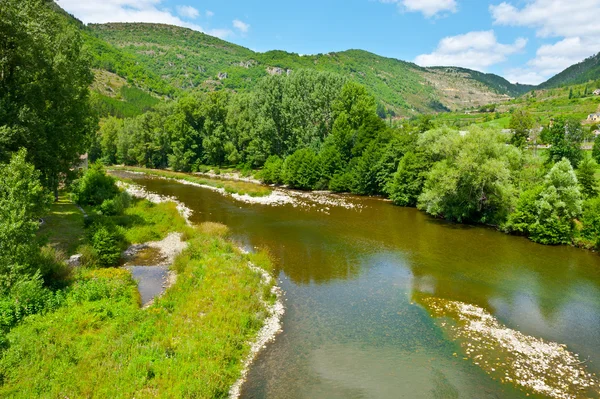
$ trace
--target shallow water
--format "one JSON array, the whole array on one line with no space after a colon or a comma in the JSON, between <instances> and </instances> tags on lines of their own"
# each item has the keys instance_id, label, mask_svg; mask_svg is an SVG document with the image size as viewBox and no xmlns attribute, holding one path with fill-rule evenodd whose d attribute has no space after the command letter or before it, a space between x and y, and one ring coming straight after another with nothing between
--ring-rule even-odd
<instances>
[{"instance_id":1,"label":"shallow water","mask_svg":"<svg viewBox=\"0 0 600 399\"><path fill-rule=\"evenodd\" d=\"M169 270L169 266L125 266L131 273L134 280L138 283L138 287L143 307L152 301L156 297L163 293L168 276Z\"/></svg>"},{"instance_id":2,"label":"shallow water","mask_svg":"<svg viewBox=\"0 0 600 399\"><path fill-rule=\"evenodd\" d=\"M577 354L589 372L600 371L600 255L568 247L550 247L535 244L523 238L506 235L487 228L456 225L434 219L414 209L396 207L380 199L343 197L357 208L329 206L326 212L319 206L274 206L245 204L206 189L135 175L127 175L150 191L174 196L194 211L191 222L213 221L228 224L236 241L249 248L266 247L275 258L281 287L285 292L286 313L283 320L283 332L261 353L252 367L242 391L242 398L526 398L526 393L513 384L491 375L468 356L460 342L453 339L442 318L436 318L424 304L423 298L435 298L472 304L490 313L504 326L530 336L567 345L568 350Z\"/></svg>"}]
</instances>

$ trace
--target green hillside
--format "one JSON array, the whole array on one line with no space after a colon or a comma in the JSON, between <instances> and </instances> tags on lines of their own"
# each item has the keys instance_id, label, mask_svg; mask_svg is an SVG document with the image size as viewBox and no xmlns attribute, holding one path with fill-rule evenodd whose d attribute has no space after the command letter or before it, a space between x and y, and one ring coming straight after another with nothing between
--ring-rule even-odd
<instances>
[{"instance_id":1,"label":"green hillside","mask_svg":"<svg viewBox=\"0 0 600 399\"><path fill-rule=\"evenodd\" d=\"M459 109L495 102L502 102L525 91L526 87L513 85L499 77L459 68L451 72L437 68L422 68L414 64L380 56L361 50L355 50L306 56L280 51L257 53L245 48L193 30L167 25L139 23L120 23L116 24L92 24L87 29L92 35L97 50L102 42L118 50L124 60L139 60L138 67L153 72L154 77L147 86L159 86L153 83L157 75L174 90L190 90L211 91L225 88L237 91L252 90L259 79L270 74L285 74L292 70L305 69L334 72L365 85L383 106L401 115L409 115ZM117 55L111 52L107 53L103 50L102 55L94 55L98 61L107 63L106 69L137 82L136 77L118 70L118 62L113 62Z\"/></svg>"},{"instance_id":2,"label":"green hillside","mask_svg":"<svg viewBox=\"0 0 600 399\"><path fill-rule=\"evenodd\" d=\"M600 53L588 58L581 62L573 65L553 77L537 87L541 89L546 89L569 85L585 83L590 81L600 79Z\"/></svg>"}]
</instances>

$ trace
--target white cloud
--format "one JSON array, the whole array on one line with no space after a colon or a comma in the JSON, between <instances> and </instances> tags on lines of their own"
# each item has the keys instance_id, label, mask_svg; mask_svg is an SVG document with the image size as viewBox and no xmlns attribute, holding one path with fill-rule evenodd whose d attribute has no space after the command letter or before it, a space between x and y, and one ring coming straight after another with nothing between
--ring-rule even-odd
<instances>
[{"instance_id":1,"label":"white cloud","mask_svg":"<svg viewBox=\"0 0 600 399\"><path fill-rule=\"evenodd\" d=\"M243 33L247 33L249 31L250 27L250 25L240 20L237 19L233 21L233 27L237 29L241 32Z\"/></svg>"},{"instance_id":2,"label":"white cloud","mask_svg":"<svg viewBox=\"0 0 600 399\"><path fill-rule=\"evenodd\" d=\"M176 6L177 11L180 16L186 18L196 19L200 14L198 10L196 8L189 6Z\"/></svg>"},{"instance_id":3,"label":"white cloud","mask_svg":"<svg viewBox=\"0 0 600 399\"><path fill-rule=\"evenodd\" d=\"M213 12L209 10L207 10L206 13L205 12L207 18L210 18L214 16L214 12Z\"/></svg>"},{"instance_id":4,"label":"white cloud","mask_svg":"<svg viewBox=\"0 0 600 399\"><path fill-rule=\"evenodd\" d=\"M453 13L457 11L457 4L456 0L379 0L383 3L392 3L397 4L400 10L408 12L421 12L425 17L430 18L439 14L449 12Z\"/></svg>"},{"instance_id":5,"label":"white cloud","mask_svg":"<svg viewBox=\"0 0 600 399\"><path fill-rule=\"evenodd\" d=\"M505 44L499 43L493 31L473 31L465 34L443 38L439 43L435 51L429 54L423 54L416 57L415 61L418 65L425 66L459 66L484 71L490 66L500 63L506 60L509 55L517 53L523 50L527 44L527 40L523 38L519 38L512 44Z\"/></svg>"},{"instance_id":6,"label":"white cloud","mask_svg":"<svg viewBox=\"0 0 600 399\"><path fill-rule=\"evenodd\" d=\"M133 22L139 22L158 23L174 25L188 28L223 38L234 34L230 29L217 29L206 31L199 25L189 22L184 21L178 17L172 14L170 10L160 7L162 0L107 0L97 1L75 0L57 0L58 4L64 9L85 23Z\"/></svg>"},{"instance_id":7,"label":"white cloud","mask_svg":"<svg viewBox=\"0 0 600 399\"><path fill-rule=\"evenodd\" d=\"M529 0L524 6L518 8L508 2L490 6L490 11L494 20L494 24L509 26L521 26L535 29L537 36L543 38L553 37L560 39L554 43L542 45L536 52L536 57L528 61L525 67L507 72L508 80L528 79L530 83L539 83L570 66L600 51L600 24L597 19L600 14L600 0L580 0L576 1L552 0Z\"/></svg>"}]
</instances>

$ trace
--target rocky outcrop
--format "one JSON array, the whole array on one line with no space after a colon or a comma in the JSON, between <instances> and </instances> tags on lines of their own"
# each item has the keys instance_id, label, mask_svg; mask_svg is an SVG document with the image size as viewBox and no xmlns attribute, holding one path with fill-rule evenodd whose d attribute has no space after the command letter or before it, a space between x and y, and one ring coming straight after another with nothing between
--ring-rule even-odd
<instances>
[{"instance_id":1,"label":"rocky outcrop","mask_svg":"<svg viewBox=\"0 0 600 399\"><path fill-rule=\"evenodd\" d=\"M219 80L223 80L228 78L228 73L224 72L220 72L219 74L218 72L218 78Z\"/></svg>"}]
</instances>

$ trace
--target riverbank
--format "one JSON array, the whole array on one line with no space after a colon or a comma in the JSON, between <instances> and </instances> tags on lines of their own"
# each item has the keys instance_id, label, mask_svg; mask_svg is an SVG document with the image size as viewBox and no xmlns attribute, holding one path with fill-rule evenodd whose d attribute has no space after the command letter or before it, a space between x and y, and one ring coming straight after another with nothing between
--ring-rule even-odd
<instances>
[{"instance_id":1,"label":"riverbank","mask_svg":"<svg viewBox=\"0 0 600 399\"><path fill-rule=\"evenodd\" d=\"M228 228L221 224L205 223L198 226L187 226L182 207L172 202L161 202L154 204L147 200L136 200L123 217L132 222L122 231L130 243L163 239L178 232L188 247L173 259L172 270L179 275L175 283L147 309L142 309L136 283L129 272L122 268L100 268L90 265L72 270L65 289L60 291L61 305L52 311L28 317L5 335L5 346L0 359L0 372L3 382L0 388L0 396L20 398L39 397L183 397L213 398L226 396L254 356L256 343L261 341L261 346L277 332L272 330L275 320L278 327L280 314L275 305L279 303L273 279L264 279L272 267L269 258L263 253L245 254L228 240Z\"/></svg>"},{"instance_id":2,"label":"riverbank","mask_svg":"<svg viewBox=\"0 0 600 399\"><path fill-rule=\"evenodd\" d=\"M272 192L271 188L257 184L260 182L250 179L241 179L229 174L224 175L221 177L214 174L191 174L159 169L150 169L138 167L112 165L108 168L111 170L132 172L135 173L142 173L153 176L175 180L182 182L195 184L210 189L217 190L221 190L225 193L257 198L262 197L269 196Z\"/></svg>"},{"instance_id":3,"label":"riverbank","mask_svg":"<svg viewBox=\"0 0 600 399\"><path fill-rule=\"evenodd\" d=\"M290 204L296 207L312 207L317 206L322 213L329 214L330 208L338 206L360 209L361 208L349 200L346 193L335 193L327 191L309 190L291 190L284 186L270 185L271 192L260 197L251 197L247 195L241 195L220 189L216 189L222 194L230 194L234 199L247 203L272 205L276 206ZM242 182L247 186L266 187L252 176L242 177L240 172L234 170L216 175L213 170L191 175L185 173L137 167L115 167L111 166L109 170L123 171L174 180L183 184L190 184L215 190L216 187L195 182L195 175L199 175L211 177L219 176L220 182L229 180L236 184ZM599 249L598 242L579 233L584 229L581 221L575 220L575 232L570 243L556 244L545 244L549 245L566 245L595 252ZM503 226L488 224L474 224L455 222L448 222L468 226L480 226L490 228L509 235L524 235L509 231ZM393 202L387 198L382 198L386 201ZM438 216L437 219L444 220L444 218ZM531 240L540 244L544 243ZM420 209L423 212L428 213Z\"/></svg>"}]
</instances>

